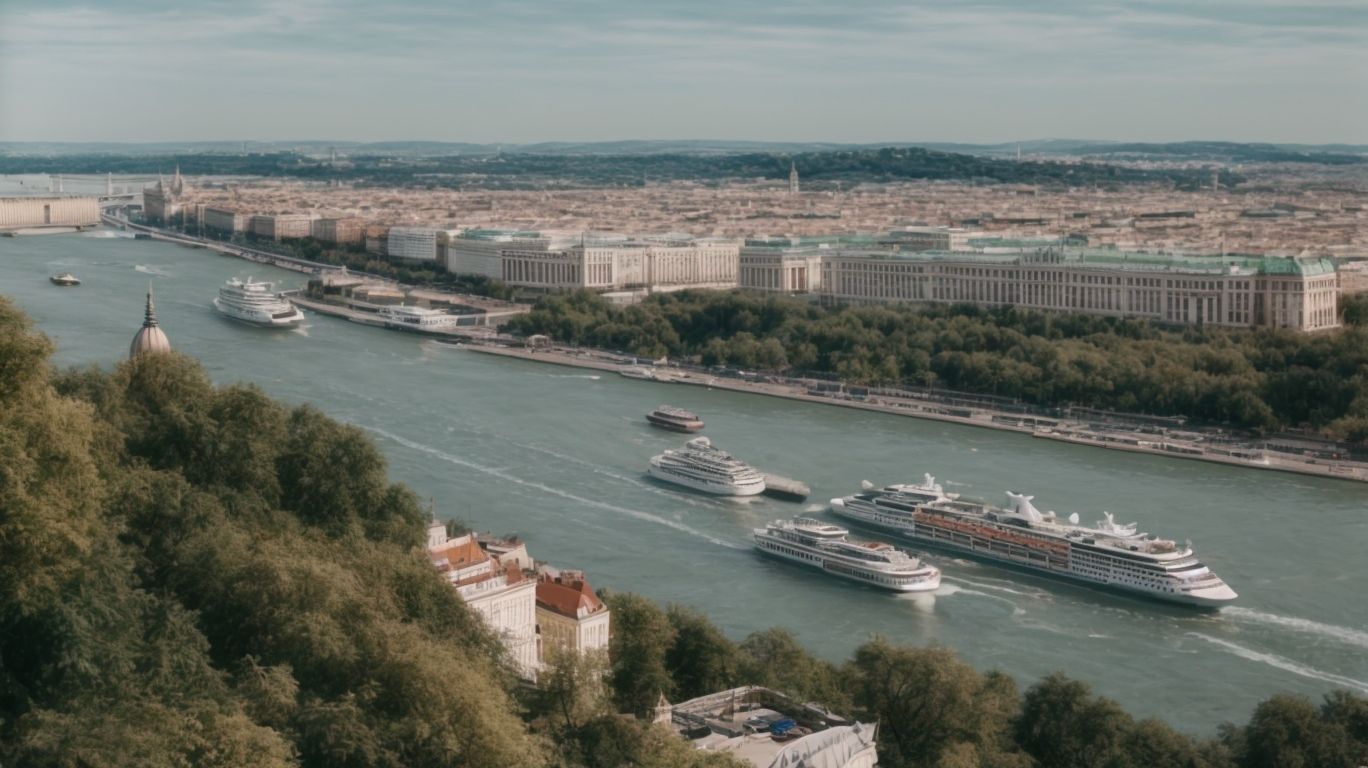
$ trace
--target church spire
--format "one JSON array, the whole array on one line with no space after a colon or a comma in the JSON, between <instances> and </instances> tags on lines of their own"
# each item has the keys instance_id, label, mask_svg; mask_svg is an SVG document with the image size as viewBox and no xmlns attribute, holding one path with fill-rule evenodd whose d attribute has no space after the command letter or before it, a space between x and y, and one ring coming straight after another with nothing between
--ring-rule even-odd
<instances>
[{"instance_id":1,"label":"church spire","mask_svg":"<svg viewBox=\"0 0 1368 768\"><path fill-rule=\"evenodd\" d=\"M156 314L153 296L153 288L150 280L146 297L144 328L157 327L159 324Z\"/></svg>"},{"instance_id":2,"label":"church spire","mask_svg":"<svg viewBox=\"0 0 1368 768\"><path fill-rule=\"evenodd\" d=\"M149 280L145 309L145 319L143 325L135 335L130 346L130 359L145 353L162 352L171 352L169 340L159 326L154 303L152 285Z\"/></svg>"},{"instance_id":3,"label":"church spire","mask_svg":"<svg viewBox=\"0 0 1368 768\"><path fill-rule=\"evenodd\" d=\"M791 161L791 165L789 175L789 194L798 194L800 190L799 183L799 176L795 162Z\"/></svg>"}]
</instances>

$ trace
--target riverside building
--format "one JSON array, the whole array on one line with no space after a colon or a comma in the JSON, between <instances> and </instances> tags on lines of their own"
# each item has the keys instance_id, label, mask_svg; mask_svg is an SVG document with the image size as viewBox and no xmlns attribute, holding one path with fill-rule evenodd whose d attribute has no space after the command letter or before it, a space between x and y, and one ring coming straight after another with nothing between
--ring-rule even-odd
<instances>
[{"instance_id":1,"label":"riverside building","mask_svg":"<svg viewBox=\"0 0 1368 768\"><path fill-rule=\"evenodd\" d=\"M1308 332L1337 327L1338 276L1329 258L1234 256L1190 256L1110 250L1051 247L1013 253L980 253L849 251L827 253L822 260L821 299L831 303L873 304L895 302L962 303L1140 318L1166 323L1241 327L1268 326Z\"/></svg>"},{"instance_id":2,"label":"riverside building","mask_svg":"<svg viewBox=\"0 0 1368 768\"><path fill-rule=\"evenodd\" d=\"M148 220L160 224L170 224L179 217L183 223L188 211L189 191L177 166L171 183L167 184L163 178L159 178L157 184L143 190L144 214Z\"/></svg>"},{"instance_id":3,"label":"riverside building","mask_svg":"<svg viewBox=\"0 0 1368 768\"><path fill-rule=\"evenodd\" d=\"M440 265L445 264L443 253L455 231L423 227L409 227L391 226L388 231L386 241L386 253L389 258L410 264L425 265Z\"/></svg>"},{"instance_id":4,"label":"riverside building","mask_svg":"<svg viewBox=\"0 0 1368 768\"><path fill-rule=\"evenodd\" d=\"M821 258L833 248L846 247L878 247L872 238L856 236L792 237L777 237L760 236L745 239L738 251L738 287L750 290L799 294L814 292L820 287L821 271Z\"/></svg>"},{"instance_id":5,"label":"riverside building","mask_svg":"<svg viewBox=\"0 0 1368 768\"><path fill-rule=\"evenodd\" d=\"M305 214L260 214L251 216L247 223L249 233L258 237L279 241L287 239L302 239L310 236L312 229L312 216Z\"/></svg>"},{"instance_id":6,"label":"riverside building","mask_svg":"<svg viewBox=\"0 0 1368 768\"><path fill-rule=\"evenodd\" d=\"M490 278L502 278L502 255L504 250L513 249L524 251L546 251L551 244L552 238L535 231L504 229L469 229L450 238L447 249L446 268L454 274L483 276Z\"/></svg>"},{"instance_id":7,"label":"riverside building","mask_svg":"<svg viewBox=\"0 0 1368 768\"><path fill-rule=\"evenodd\" d=\"M357 217L341 217L339 218L323 218L315 219L311 224L311 234L313 238L323 242L341 245L360 244L364 239L366 226L364 221Z\"/></svg>"},{"instance_id":8,"label":"riverside building","mask_svg":"<svg viewBox=\"0 0 1368 768\"><path fill-rule=\"evenodd\" d=\"M250 217L246 214L229 208L208 206L204 209L202 221L205 229L228 235L239 234L246 231Z\"/></svg>"},{"instance_id":9,"label":"riverside building","mask_svg":"<svg viewBox=\"0 0 1368 768\"><path fill-rule=\"evenodd\" d=\"M660 236L633 240L620 236L597 236L567 247L555 249L506 249L501 252L501 278L508 284L544 290L559 290L579 288L602 291L630 290L665 291L696 287L727 288L736 286L739 244L734 240L680 236Z\"/></svg>"},{"instance_id":10,"label":"riverside building","mask_svg":"<svg viewBox=\"0 0 1368 768\"><path fill-rule=\"evenodd\" d=\"M577 653L607 648L609 644L610 612L606 604L599 599L582 572L544 568L539 577L536 590L536 614L540 642L539 655L544 660L551 649L573 650Z\"/></svg>"},{"instance_id":11,"label":"riverside building","mask_svg":"<svg viewBox=\"0 0 1368 768\"><path fill-rule=\"evenodd\" d=\"M535 679L538 663L538 648L536 628L536 580L525 573L520 556L515 554L493 555L482 548L475 534L471 533L449 539L444 523L434 521L429 525L427 550L432 563L454 588L466 604L477 611L502 640L524 678Z\"/></svg>"},{"instance_id":12,"label":"riverside building","mask_svg":"<svg viewBox=\"0 0 1368 768\"><path fill-rule=\"evenodd\" d=\"M22 197L0 198L0 230L53 227L92 227L100 224L100 209L98 199L94 197L66 197L46 196L42 197Z\"/></svg>"}]
</instances>

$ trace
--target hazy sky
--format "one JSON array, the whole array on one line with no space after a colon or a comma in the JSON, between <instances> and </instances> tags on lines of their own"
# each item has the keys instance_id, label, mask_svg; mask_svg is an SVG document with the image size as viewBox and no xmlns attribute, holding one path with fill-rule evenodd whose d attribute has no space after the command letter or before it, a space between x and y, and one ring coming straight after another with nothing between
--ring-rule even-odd
<instances>
[{"instance_id":1,"label":"hazy sky","mask_svg":"<svg viewBox=\"0 0 1368 768\"><path fill-rule=\"evenodd\" d=\"M935 140L977 142L1051 137L1150 140L1210 139L1368 143L1368 0L1160 0L1132 2L1081 0L920 0L902 3L879 0L553 0L530 2L443 0L0 0L0 140L133 141L235 139L420 139L489 142L682 138L850 141Z\"/></svg>"}]
</instances>

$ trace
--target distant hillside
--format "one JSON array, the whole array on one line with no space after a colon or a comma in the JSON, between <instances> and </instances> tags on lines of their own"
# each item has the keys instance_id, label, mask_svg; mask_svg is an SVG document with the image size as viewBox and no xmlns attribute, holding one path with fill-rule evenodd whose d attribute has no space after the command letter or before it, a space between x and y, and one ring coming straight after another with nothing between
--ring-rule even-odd
<instances>
[{"instance_id":1,"label":"distant hillside","mask_svg":"<svg viewBox=\"0 0 1368 768\"><path fill-rule=\"evenodd\" d=\"M942 152L916 147L885 147L877 149L795 152L618 154L530 153L419 155L390 151L352 154L339 168L315 155L292 152L250 154L204 153L141 155L82 154L51 157L0 155L0 173L126 174L163 172L176 165L190 175L252 175L349 180L374 185L520 189L558 187L635 186L664 181L715 183L738 179L786 179L792 163L806 184L816 187L926 179L1040 185L1058 187L1101 186L1136 183L1158 183L1192 190L1206 182L1199 170L1170 169L1150 170L1084 162L1017 161L970 154ZM1230 173L1225 181L1233 186L1243 179Z\"/></svg>"},{"instance_id":2,"label":"distant hillside","mask_svg":"<svg viewBox=\"0 0 1368 768\"><path fill-rule=\"evenodd\" d=\"M1202 141L1163 144L1133 143L1102 145L1082 150L1077 154L1109 158L1128 157L1206 160L1226 162L1301 163L1332 165L1358 164L1368 162L1368 147L1340 146L1349 151L1326 151L1321 148L1302 145L1284 145Z\"/></svg>"},{"instance_id":3,"label":"distant hillside","mask_svg":"<svg viewBox=\"0 0 1368 768\"><path fill-rule=\"evenodd\" d=\"M54 157L91 154L118 156L138 156L179 154L260 154L293 153L325 157L333 150L345 156L386 154L407 157L429 157L453 155L488 156L503 154L561 155L728 155L762 153L791 154L895 148L918 148L953 153L1013 158L1018 150L1028 156L1118 156L1201 159L1229 162L1302 162L1336 164L1363 162L1368 153L1368 145L1333 144L1325 145L1199 141L1164 143L1134 143L1073 139L1048 139L995 143L972 143L916 141L867 143L750 141L746 140L628 140L587 142L557 141L533 143L484 143L410 140L373 142L311 140L118 143L112 142L0 142L0 156Z\"/></svg>"}]
</instances>

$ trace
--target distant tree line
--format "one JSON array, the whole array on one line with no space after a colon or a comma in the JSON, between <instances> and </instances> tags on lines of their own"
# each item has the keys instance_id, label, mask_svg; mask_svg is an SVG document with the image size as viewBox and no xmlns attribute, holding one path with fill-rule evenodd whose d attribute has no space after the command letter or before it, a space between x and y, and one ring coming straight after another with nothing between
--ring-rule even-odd
<instances>
[{"instance_id":1,"label":"distant tree line","mask_svg":"<svg viewBox=\"0 0 1368 768\"><path fill-rule=\"evenodd\" d=\"M348 180L366 185L429 188L529 189L552 187L641 186L649 182L686 181L717 183L739 179L786 179L793 163L806 183L829 188L832 184L932 180L1041 185L1052 187L1114 187L1125 184L1155 183L1182 189L1199 189L1209 183L1209 173L1200 169L1144 169L1094 162L1018 161L908 147L795 153L573 155L512 153L489 155L447 155L416 157L369 155L352 157L340 165L294 152L238 154L197 153L178 155L66 155L55 157L0 155L0 174L36 173L117 174L168 172L178 164L183 173L194 175L246 175ZM1230 188L1245 180L1240 174L1225 172L1221 181Z\"/></svg>"},{"instance_id":2,"label":"distant tree line","mask_svg":"<svg viewBox=\"0 0 1368 768\"><path fill-rule=\"evenodd\" d=\"M1100 157L1131 155L1153 158L1190 158L1239 163L1288 163L1334 165L1356 165L1368 162L1368 156L1346 152L1328 151L1331 147L1324 149L1311 149L1271 144L1203 141L1168 143L1129 143L1103 144L1078 150L1080 154Z\"/></svg>"},{"instance_id":3,"label":"distant tree line","mask_svg":"<svg viewBox=\"0 0 1368 768\"><path fill-rule=\"evenodd\" d=\"M874 638L839 665L815 657L784 629L763 630L735 643L697 611L681 606L660 607L636 594L606 594L614 626L608 654L555 655L534 688L518 685L502 643L433 568L421 548L429 515L409 489L389 482L383 457L367 436L308 407L275 403L254 386L214 386L198 363L179 354L143 355L109 371L90 368L56 372L47 363L53 347L6 298L0 296L0 764L14 766L276 768L437 768L441 766L580 768L740 768L729 755L699 751L647 719L661 694L677 701L743 684L760 684L878 724L881 766L1108 768L1353 768L1368 759L1368 700L1337 690L1318 705L1300 697L1276 696L1259 705L1246 726L1225 726L1215 740L1193 739L1156 720L1136 721L1116 704L1057 674L1019 691L1010 676L975 671L946 649L905 647Z\"/></svg>"},{"instance_id":4,"label":"distant tree line","mask_svg":"<svg viewBox=\"0 0 1368 768\"><path fill-rule=\"evenodd\" d=\"M1361 445L1368 442L1368 297L1346 297L1343 303L1344 329L1315 335L1268 328L1163 327L1146 321L1076 314L1054 314L1010 308L986 309L971 305L939 306L822 307L794 298L761 296L742 292L688 291L655 295L636 305L620 308L587 291L542 298L529 314L513 319L508 329L521 334L545 334L561 342L620 350L648 357L666 356L751 370L819 372L856 384L930 386L1009 398L1045 407L1078 406L1166 416L1185 416L1197 422L1265 432L1288 428L1306 428Z\"/></svg>"}]
</instances>

